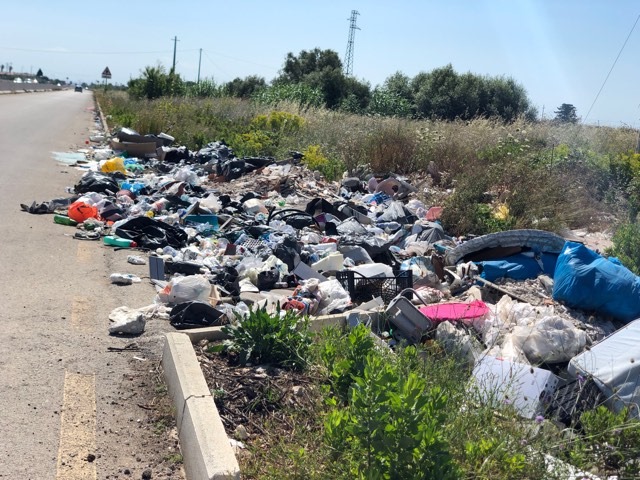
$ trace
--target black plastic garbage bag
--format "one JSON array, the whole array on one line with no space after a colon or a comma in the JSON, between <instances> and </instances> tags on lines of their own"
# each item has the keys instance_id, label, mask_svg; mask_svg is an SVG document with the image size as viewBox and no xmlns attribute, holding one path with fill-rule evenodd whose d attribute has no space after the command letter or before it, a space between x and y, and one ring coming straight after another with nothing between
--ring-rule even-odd
<instances>
[{"instance_id":1,"label":"black plastic garbage bag","mask_svg":"<svg viewBox=\"0 0 640 480\"><path fill-rule=\"evenodd\" d=\"M280 220L291 226L296 230L300 230L306 227L309 227L317 225L317 221L308 213L294 209L284 209L284 210L271 211L267 220L268 225L273 220Z\"/></svg>"},{"instance_id":2,"label":"black plastic garbage bag","mask_svg":"<svg viewBox=\"0 0 640 480\"><path fill-rule=\"evenodd\" d=\"M186 246L188 236L182 229L157 220L146 217L136 217L127 221L115 229L115 234L120 237L133 240L142 248L154 249L170 246L174 248L181 248Z\"/></svg>"},{"instance_id":3,"label":"black plastic garbage bag","mask_svg":"<svg viewBox=\"0 0 640 480\"><path fill-rule=\"evenodd\" d=\"M308 203L305 209L305 212L313 216L318 215L322 213L326 213L330 214L334 216L340 220L344 220L349 217L342 212L332 204L326 200L321 198L315 198Z\"/></svg>"},{"instance_id":4,"label":"black plastic garbage bag","mask_svg":"<svg viewBox=\"0 0 640 480\"><path fill-rule=\"evenodd\" d=\"M171 274L194 275L202 273L203 266L199 263L195 262L182 261L174 262L168 261L164 263L164 265L166 274Z\"/></svg>"},{"instance_id":5,"label":"black plastic garbage bag","mask_svg":"<svg viewBox=\"0 0 640 480\"><path fill-rule=\"evenodd\" d=\"M260 291L270 290L274 288L276 283L279 281L279 272L275 269L271 269L266 271L262 271L258 273L257 286Z\"/></svg>"},{"instance_id":6,"label":"black plastic garbage bag","mask_svg":"<svg viewBox=\"0 0 640 480\"><path fill-rule=\"evenodd\" d=\"M274 159L266 157L243 157L242 160L244 160L246 173L249 173L258 169L275 163Z\"/></svg>"},{"instance_id":7,"label":"black plastic garbage bag","mask_svg":"<svg viewBox=\"0 0 640 480\"><path fill-rule=\"evenodd\" d=\"M278 245L273 252L276 257L286 264L290 272L292 272L299 261L300 257L299 255L301 250L296 240L290 237L286 237L283 242Z\"/></svg>"},{"instance_id":8,"label":"black plastic garbage bag","mask_svg":"<svg viewBox=\"0 0 640 480\"><path fill-rule=\"evenodd\" d=\"M239 178L246 173L245 163L244 160L232 159L234 160L229 160L221 164L219 163L217 167L218 171L217 170L218 175L222 175L226 181L228 181Z\"/></svg>"},{"instance_id":9,"label":"black plastic garbage bag","mask_svg":"<svg viewBox=\"0 0 640 480\"><path fill-rule=\"evenodd\" d=\"M173 327L177 329L186 329L207 327L220 325L223 313L217 310L209 304L205 302L195 301L181 303L172 308L170 315L170 322Z\"/></svg>"},{"instance_id":10,"label":"black plastic garbage bag","mask_svg":"<svg viewBox=\"0 0 640 480\"><path fill-rule=\"evenodd\" d=\"M79 181L74 187L75 193L85 193L89 192L106 193L113 195L121 189L115 179L108 175L98 172L89 171L82 176Z\"/></svg>"},{"instance_id":11,"label":"black plastic garbage bag","mask_svg":"<svg viewBox=\"0 0 640 480\"><path fill-rule=\"evenodd\" d=\"M165 153L164 162L169 163L177 163L183 160L190 160L190 151L184 146L179 147L175 147L171 148Z\"/></svg>"},{"instance_id":12,"label":"black plastic garbage bag","mask_svg":"<svg viewBox=\"0 0 640 480\"><path fill-rule=\"evenodd\" d=\"M238 271L234 268L230 266L226 266L222 271L217 273L215 280L216 285L218 285L223 292L233 297L237 297L240 293L239 280L239 276Z\"/></svg>"}]
</instances>

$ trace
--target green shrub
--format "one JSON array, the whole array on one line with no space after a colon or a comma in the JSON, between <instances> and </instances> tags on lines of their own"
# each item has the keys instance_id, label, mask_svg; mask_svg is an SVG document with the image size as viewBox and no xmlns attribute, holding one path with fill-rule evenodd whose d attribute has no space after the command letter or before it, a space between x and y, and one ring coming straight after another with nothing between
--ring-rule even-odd
<instances>
[{"instance_id":1,"label":"green shrub","mask_svg":"<svg viewBox=\"0 0 640 480\"><path fill-rule=\"evenodd\" d=\"M266 307L251 310L246 318L238 318L234 324L223 326L223 331L231 337L223 343L227 352L237 355L240 364L253 363L267 363L298 370L302 369L307 366L311 336L308 329L308 318L297 316L297 313L291 310L284 311L284 315L267 313Z\"/></svg>"},{"instance_id":2,"label":"green shrub","mask_svg":"<svg viewBox=\"0 0 640 480\"><path fill-rule=\"evenodd\" d=\"M600 406L596 409L582 414L581 419L583 435L576 437L569 451L569 462L581 468L591 469L595 468L604 474L616 474L621 478L638 478L640 474L640 421L636 419L630 419L628 410L624 409L618 413L614 413L604 406Z\"/></svg>"},{"instance_id":3,"label":"green shrub","mask_svg":"<svg viewBox=\"0 0 640 480\"><path fill-rule=\"evenodd\" d=\"M251 122L250 126L256 129L267 130L284 134L298 132L305 122L304 118L288 112L280 111L274 111L266 114L257 115Z\"/></svg>"},{"instance_id":4,"label":"green shrub","mask_svg":"<svg viewBox=\"0 0 640 480\"><path fill-rule=\"evenodd\" d=\"M329 442L336 451L341 452L350 460L355 478L378 479L392 479L457 478L455 465L449 453L442 429L447 405L447 396L438 388L427 389L426 380L414 372L401 376L393 362L379 354L368 354L362 376L356 376L351 390L347 409L336 409L328 415L325 424L325 431Z\"/></svg>"},{"instance_id":5,"label":"green shrub","mask_svg":"<svg viewBox=\"0 0 640 480\"><path fill-rule=\"evenodd\" d=\"M634 223L625 223L617 228L613 236L613 246L605 251L607 256L617 257L622 264L637 275L640 275L640 224Z\"/></svg>"},{"instance_id":6,"label":"green shrub","mask_svg":"<svg viewBox=\"0 0 640 480\"><path fill-rule=\"evenodd\" d=\"M365 366L365 362L368 355L374 349L375 344L368 328L361 324L354 328L346 335L342 335L338 330L328 329L324 332L324 339L320 348L320 359L327 370L329 382L333 393L341 402L347 402L349 390L354 378L362 376Z\"/></svg>"},{"instance_id":7,"label":"green shrub","mask_svg":"<svg viewBox=\"0 0 640 480\"><path fill-rule=\"evenodd\" d=\"M302 161L305 166L311 170L321 172L326 179L331 181L339 179L345 170L344 164L338 160L328 158L323 154L319 145L310 145L302 152L304 156Z\"/></svg>"}]
</instances>

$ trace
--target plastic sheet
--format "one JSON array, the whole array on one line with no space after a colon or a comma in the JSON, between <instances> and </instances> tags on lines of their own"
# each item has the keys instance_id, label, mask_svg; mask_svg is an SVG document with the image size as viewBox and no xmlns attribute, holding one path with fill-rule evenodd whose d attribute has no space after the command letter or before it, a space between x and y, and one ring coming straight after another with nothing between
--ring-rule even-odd
<instances>
[{"instance_id":1,"label":"plastic sheet","mask_svg":"<svg viewBox=\"0 0 640 480\"><path fill-rule=\"evenodd\" d=\"M558 301L562 301L568 306L585 310L593 310L601 314L609 315L618 320L628 322L640 317L640 278L613 259L606 259L581 244L567 241L557 262L554 278L553 298Z\"/></svg>"}]
</instances>

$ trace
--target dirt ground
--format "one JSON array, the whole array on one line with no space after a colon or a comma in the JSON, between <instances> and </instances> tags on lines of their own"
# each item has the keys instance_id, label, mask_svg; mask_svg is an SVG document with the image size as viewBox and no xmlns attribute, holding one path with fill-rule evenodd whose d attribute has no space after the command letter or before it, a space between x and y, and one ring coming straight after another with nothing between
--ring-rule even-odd
<instances>
[{"instance_id":1,"label":"dirt ground","mask_svg":"<svg viewBox=\"0 0 640 480\"><path fill-rule=\"evenodd\" d=\"M313 428L311 418L308 426L298 420L295 425L291 421L291 413L293 409L311 412L315 410L320 394L316 386L316 382L309 372L302 373L268 366L237 366L232 359L223 354L207 352L209 343L204 341L195 347L197 357L208 385L215 395L215 402L227 433L230 437L242 442L248 449L236 447L236 454L242 466L242 461L248 458L251 450L265 450L271 441L277 438L290 438L295 429Z\"/></svg>"}]
</instances>

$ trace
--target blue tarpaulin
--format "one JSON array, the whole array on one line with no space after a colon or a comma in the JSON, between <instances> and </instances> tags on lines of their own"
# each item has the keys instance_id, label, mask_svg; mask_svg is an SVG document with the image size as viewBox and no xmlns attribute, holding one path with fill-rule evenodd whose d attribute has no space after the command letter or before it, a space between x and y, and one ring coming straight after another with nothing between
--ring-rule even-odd
<instances>
[{"instance_id":1,"label":"blue tarpaulin","mask_svg":"<svg viewBox=\"0 0 640 480\"><path fill-rule=\"evenodd\" d=\"M606 259L581 244L573 242L566 242L562 252L558 257L554 279L553 299L563 301L567 306L584 310L593 310L600 314L609 315L621 321L628 322L640 317L640 277L636 276L616 259Z\"/></svg>"},{"instance_id":2,"label":"blue tarpaulin","mask_svg":"<svg viewBox=\"0 0 640 480\"><path fill-rule=\"evenodd\" d=\"M521 253L507 257L488 261L477 262L482 268L481 277L492 282L498 279L505 278L516 280L523 280L537 277L538 275L545 274L553 277L556 265L557 255L550 253L540 253L536 255L525 253Z\"/></svg>"}]
</instances>

